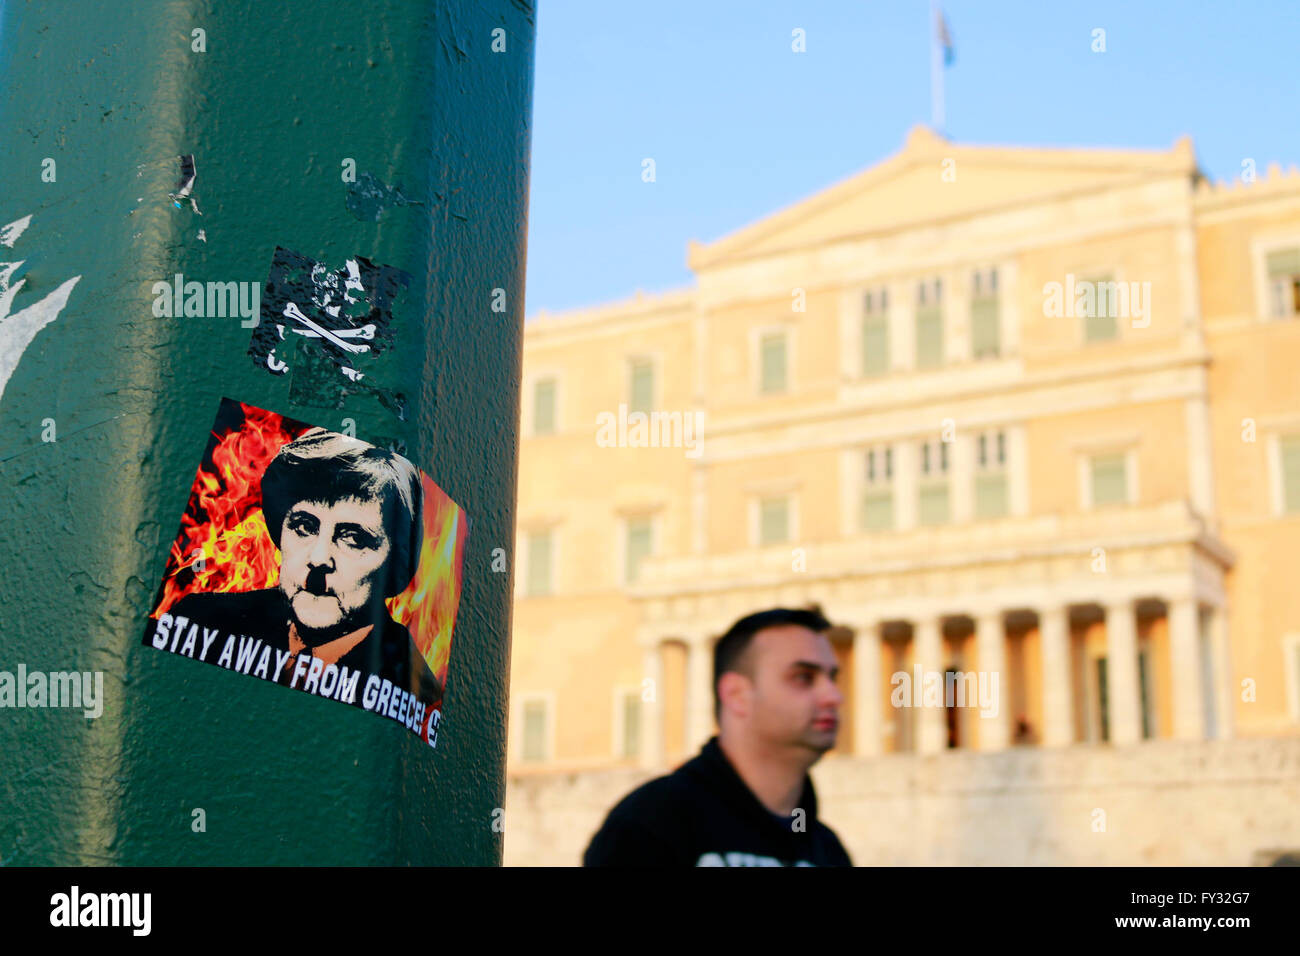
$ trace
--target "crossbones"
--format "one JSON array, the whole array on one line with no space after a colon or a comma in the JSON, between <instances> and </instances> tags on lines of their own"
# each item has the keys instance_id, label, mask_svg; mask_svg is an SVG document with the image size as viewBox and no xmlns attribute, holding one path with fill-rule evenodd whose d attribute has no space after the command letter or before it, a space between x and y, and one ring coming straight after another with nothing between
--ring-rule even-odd
<instances>
[{"instance_id":1,"label":"crossbones","mask_svg":"<svg viewBox=\"0 0 1300 956\"><path fill-rule=\"evenodd\" d=\"M350 337L373 339L374 325L364 326L358 329L331 331L318 324L301 312L295 303L289 301L282 314L303 324L309 331L301 329L293 329L301 334L324 338L348 352L357 353L367 352L371 348L367 345L350 343L343 339Z\"/></svg>"}]
</instances>

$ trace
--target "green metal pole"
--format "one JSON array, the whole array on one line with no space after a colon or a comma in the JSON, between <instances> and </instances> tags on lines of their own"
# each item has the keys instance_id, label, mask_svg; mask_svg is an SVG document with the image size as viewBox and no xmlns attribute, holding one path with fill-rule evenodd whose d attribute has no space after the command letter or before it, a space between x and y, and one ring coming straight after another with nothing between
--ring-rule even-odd
<instances>
[{"instance_id":1,"label":"green metal pole","mask_svg":"<svg viewBox=\"0 0 1300 956\"><path fill-rule=\"evenodd\" d=\"M513 537L535 14L528 0L295 0L133 0L128 4L0 0L0 378L0 671L103 672L102 714L94 719L66 707L0 708L0 862L7 865L162 864L498 864L501 851L511 574L502 558ZM401 449L464 509L472 523L436 750L391 721L141 645L141 637L219 402L224 396L316 425ZM157 282L267 283L277 246L337 270L358 256L411 277L392 299L389 347L365 360L366 387L350 388L327 359L278 376L249 356L251 325L241 315L158 315Z\"/></svg>"}]
</instances>

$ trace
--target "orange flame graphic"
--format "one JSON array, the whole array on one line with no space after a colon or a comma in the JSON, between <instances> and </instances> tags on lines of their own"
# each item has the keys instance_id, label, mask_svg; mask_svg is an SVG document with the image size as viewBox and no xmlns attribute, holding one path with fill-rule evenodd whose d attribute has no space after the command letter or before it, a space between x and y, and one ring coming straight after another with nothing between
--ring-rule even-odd
<instances>
[{"instance_id":1,"label":"orange flame graphic","mask_svg":"<svg viewBox=\"0 0 1300 956\"><path fill-rule=\"evenodd\" d=\"M185 595L194 592L243 592L272 586L278 581L279 555L266 530L258 482L263 471L282 446L312 427L239 402L243 415L242 423L220 434L213 432L210 453L199 467L177 540L173 543L164 575L163 597L153 615L161 615Z\"/></svg>"},{"instance_id":2,"label":"orange flame graphic","mask_svg":"<svg viewBox=\"0 0 1300 956\"><path fill-rule=\"evenodd\" d=\"M197 592L242 592L272 587L277 583L280 555L271 540L263 516L259 483L263 472L282 446L314 427L244 403L226 403L243 414L241 420L223 423L225 406L211 437L209 451L198 469L178 535L170 551L157 606L151 616L156 619L187 594ZM420 469L423 498L423 540L416 574L406 590L385 602L393 619L406 626L440 684L445 687L450 649L462 585L463 559L468 523L462 509Z\"/></svg>"}]
</instances>

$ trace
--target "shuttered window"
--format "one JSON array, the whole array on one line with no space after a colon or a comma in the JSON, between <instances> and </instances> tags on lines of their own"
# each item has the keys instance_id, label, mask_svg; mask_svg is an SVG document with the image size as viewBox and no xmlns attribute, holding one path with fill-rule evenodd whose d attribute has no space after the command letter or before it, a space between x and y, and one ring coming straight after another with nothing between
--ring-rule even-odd
<instances>
[{"instance_id":1,"label":"shuttered window","mask_svg":"<svg viewBox=\"0 0 1300 956\"><path fill-rule=\"evenodd\" d=\"M865 470L860 519L860 529L869 531L890 530L894 527L893 508L893 489L892 446L867 450L864 457Z\"/></svg>"},{"instance_id":2,"label":"shuttered window","mask_svg":"<svg viewBox=\"0 0 1300 956\"><path fill-rule=\"evenodd\" d=\"M533 430L535 435L545 435L555 433L555 414L556 382L551 379L543 379L536 382L534 386L534 395Z\"/></svg>"},{"instance_id":3,"label":"shuttered window","mask_svg":"<svg viewBox=\"0 0 1300 956\"><path fill-rule=\"evenodd\" d=\"M621 756L626 759L633 759L639 754L641 731L641 699L639 694L633 692L622 695L622 747Z\"/></svg>"},{"instance_id":4,"label":"shuttered window","mask_svg":"<svg viewBox=\"0 0 1300 956\"><path fill-rule=\"evenodd\" d=\"M789 499L784 497L762 499L759 503L759 545L769 545L788 541L790 536L789 515Z\"/></svg>"},{"instance_id":5,"label":"shuttered window","mask_svg":"<svg viewBox=\"0 0 1300 956\"><path fill-rule=\"evenodd\" d=\"M654 399L654 370L652 361L639 359L630 362L630 379L629 412L639 412L648 413L652 411Z\"/></svg>"},{"instance_id":6,"label":"shuttered window","mask_svg":"<svg viewBox=\"0 0 1300 956\"><path fill-rule=\"evenodd\" d=\"M936 368L942 364L944 356L943 345L942 282L938 278L918 283L915 315L916 367L920 369Z\"/></svg>"},{"instance_id":7,"label":"shuttered window","mask_svg":"<svg viewBox=\"0 0 1300 956\"><path fill-rule=\"evenodd\" d=\"M949 463L948 442L930 441L921 444L919 448L919 474L917 520L920 525L933 525L947 523L949 519L949 483L948 479Z\"/></svg>"},{"instance_id":8,"label":"shuttered window","mask_svg":"<svg viewBox=\"0 0 1300 956\"><path fill-rule=\"evenodd\" d=\"M918 502L918 523L922 525L937 525L947 523L949 519L949 504L948 485L946 481L923 483L920 488Z\"/></svg>"},{"instance_id":9,"label":"shuttered window","mask_svg":"<svg viewBox=\"0 0 1300 956\"><path fill-rule=\"evenodd\" d=\"M889 346L888 297L887 289L883 288L865 293L862 326L862 365L864 377L878 376L887 372L890 364Z\"/></svg>"},{"instance_id":10,"label":"shuttered window","mask_svg":"<svg viewBox=\"0 0 1300 956\"><path fill-rule=\"evenodd\" d=\"M894 527L893 510L893 495L892 490L868 489L864 494L862 508L861 526L863 530L873 531L890 530Z\"/></svg>"},{"instance_id":11,"label":"shuttered window","mask_svg":"<svg viewBox=\"0 0 1300 956\"><path fill-rule=\"evenodd\" d=\"M877 376L889 371L889 330L887 317L880 315L868 315L863 320L862 340L863 344L863 376Z\"/></svg>"},{"instance_id":12,"label":"shuttered window","mask_svg":"<svg viewBox=\"0 0 1300 956\"><path fill-rule=\"evenodd\" d=\"M1271 301L1270 312L1276 317L1287 317L1300 314L1300 247L1277 251L1269 254L1266 258Z\"/></svg>"},{"instance_id":13,"label":"shuttered window","mask_svg":"<svg viewBox=\"0 0 1300 956\"><path fill-rule=\"evenodd\" d=\"M916 366L920 369L936 368L943 363L943 324L941 307L935 305L918 309L916 319Z\"/></svg>"},{"instance_id":14,"label":"shuttered window","mask_svg":"<svg viewBox=\"0 0 1300 956\"><path fill-rule=\"evenodd\" d=\"M527 590L528 596L542 596L551 594L553 590L551 559L552 555L552 532L532 532L528 536L528 585Z\"/></svg>"},{"instance_id":15,"label":"shuttered window","mask_svg":"<svg viewBox=\"0 0 1300 956\"><path fill-rule=\"evenodd\" d=\"M1300 247L1270 253L1266 258L1268 274L1272 278L1283 276L1289 276L1300 275Z\"/></svg>"},{"instance_id":16,"label":"shuttered window","mask_svg":"<svg viewBox=\"0 0 1300 956\"><path fill-rule=\"evenodd\" d=\"M626 550L625 555L626 583L634 583L638 578L641 561L650 555L652 544L652 531L650 519L629 519L626 528Z\"/></svg>"},{"instance_id":17,"label":"shuttered window","mask_svg":"<svg viewBox=\"0 0 1300 956\"><path fill-rule=\"evenodd\" d=\"M999 303L997 299L984 297L972 301L972 350L975 358L997 357L1000 353Z\"/></svg>"},{"instance_id":18,"label":"shuttered window","mask_svg":"<svg viewBox=\"0 0 1300 956\"><path fill-rule=\"evenodd\" d=\"M763 393L785 392L787 385L787 360L786 337L784 333L770 333L762 337L760 345L761 359L761 375L760 388Z\"/></svg>"},{"instance_id":19,"label":"shuttered window","mask_svg":"<svg viewBox=\"0 0 1300 956\"><path fill-rule=\"evenodd\" d=\"M988 519L1002 517L1008 513L1008 486L1006 474L1006 450L1005 433L999 430L979 434L976 439L976 469L974 489L976 519Z\"/></svg>"},{"instance_id":20,"label":"shuttered window","mask_svg":"<svg viewBox=\"0 0 1300 956\"><path fill-rule=\"evenodd\" d=\"M1280 439L1280 454L1283 484L1283 509L1290 514L1300 512L1300 435L1293 435Z\"/></svg>"},{"instance_id":21,"label":"shuttered window","mask_svg":"<svg viewBox=\"0 0 1300 956\"><path fill-rule=\"evenodd\" d=\"M1091 490L1092 502L1094 506L1124 503L1127 499L1127 484L1126 455L1120 454L1097 456L1091 459Z\"/></svg>"},{"instance_id":22,"label":"shuttered window","mask_svg":"<svg viewBox=\"0 0 1300 956\"><path fill-rule=\"evenodd\" d=\"M975 501L976 517L983 519L1003 517L1007 514L1007 483L1005 473L977 474L975 484Z\"/></svg>"},{"instance_id":23,"label":"shuttered window","mask_svg":"<svg viewBox=\"0 0 1300 956\"><path fill-rule=\"evenodd\" d=\"M1092 284L1093 294L1091 305L1083 298L1085 322L1085 342L1105 341L1115 339L1118 334L1118 303L1113 293L1116 291L1112 275L1107 274L1087 277L1083 280ZM1076 303L1080 299L1076 294Z\"/></svg>"},{"instance_id":24,"label":"shuttered window","mask_svg":"<svg viewBox=\"0 0 1300 956\"><path fill-rule=\"evenodd\" d=\"M542 762L547 759L548 717L546 701L536 700L525 701L523 718L524 734L522 759L527 762Z\"/></svg>"}]
</instances>

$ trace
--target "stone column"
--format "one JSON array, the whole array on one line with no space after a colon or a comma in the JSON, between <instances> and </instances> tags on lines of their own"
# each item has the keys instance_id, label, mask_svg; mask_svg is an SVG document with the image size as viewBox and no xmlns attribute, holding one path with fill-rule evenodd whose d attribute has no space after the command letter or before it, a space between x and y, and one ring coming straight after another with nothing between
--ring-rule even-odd
<instances>
[{"instance_id":1,"label":"stone column","mask_svg":"<svg viewBox=\"0 0 1300 956\"><path fill-rule=\"evenodd\" d=\"M1141 739L1140 696L1137 655L1136 610L1132 599L1106 605L1108 709L1110 742L1120 746L1135 743Z\"/></svg>"},{"instance_id":2,"label":"stone column","mask_svg":"<svg viewBox=\"0 0 1300 956\"><path fill-rule=\"evenodd\" d=\"M976 619L976 640L979 674L982 680L990 681L991 712L987 714L980 708L977 737L979 750L985 751L1006 749L1009 741L1009 713L1010 689L1007 682L1008 672L1006 665L1005 632L1003 618L1000 612L980 614Z\"/></svg>"},{"instance_id":3,"label":"stone column","mask_svg":"<svg viewBox=\"0 0 1300 956\"><path fill-rule=\"evenodd\" d=\"M693 756L714 732L715 725L713 701L712 672L713 664L712 655L713 641L706 635L698 635L689 639L687 669L687 706L685 736L685 748L687 756Z\"/></svg>"},{"instance_id":4,"label":"stone column","mask_svg":"<svg viewBox=\"0 0 1300 956\"><path fill-rule=\"evenodd\" d=\"M946 713L943 704L943 654L941 624L939 617L929 617L916 622L914 626L913 681L920 680L919 685L913 687L913 701L919 702L920 706L915 716L917 729L916 744L918 753L936 753L945 750L947 741ZM925 706L925 693L928 675L938 673L940 697L938 706Z\"/></svg>"},{"instance_id":5,"label":"stone column","mask_svg":"<svg viewBox=\"0 0 1300 956\"><path fill-rule=\"evenodd\" d=\"M1043 715L1042 742L1044 746L1064 746L1074 742L1073 709L1073 688L1068 608L1062 605L1045 608L1039 612L1039 633L1041 650Z\"/></svg>"},{"instance_id":6,"label":"stone column","mask_svg":"<svg viewBox=\"0 0 1300 956\"><path fill-rule=\"evenodd\" d=\"M1190 595L1168 600L1168 622L1173 700L1173 737L1184 740L1205 740L1204 689L1202 685L1202 670L1199 623L1199 610L1196 602Z\"/></svg>"},{"instance_id":7,"label":"stone column","mask_svg":"<svg viewBox=\"0 0 1300 956\"><path fill-rule=\"evenodd\" d=\"M1229 638L1229 607L1225 604L1209 610L1209 640L1214 672L1215 687L1216 717L1215 723L1216 739L1224 740L1233 738L1235 733L1235 705L1238 698L1238 685L1233 666Z\"/></svg>"},{"instance_id":8,"label":"stone column","mask_svg":"<svg viewBox=\"0 0 1300 956\"><path fill-rule=\"evenodd\" d=\"M664 765L663 701L664 687L664 672L661 643L656 641L645 649L643 667L643 680L648 680L650 685L642 684L641 707L641 742L640 765L646 769L658 769Z\"/></svg>"},{"instance_id":9,"label":"stone column","mask_svg":"<svg viewBox=\"0 0 1300 956\"><path fill-rule=\"evenodd\" d=\"M871 621L857 628L853 641L853 660L854 720L853 751L856 756L876 756L882 753L881 726L881 678L882 622Z\"/></svg>"}]
</instances>

